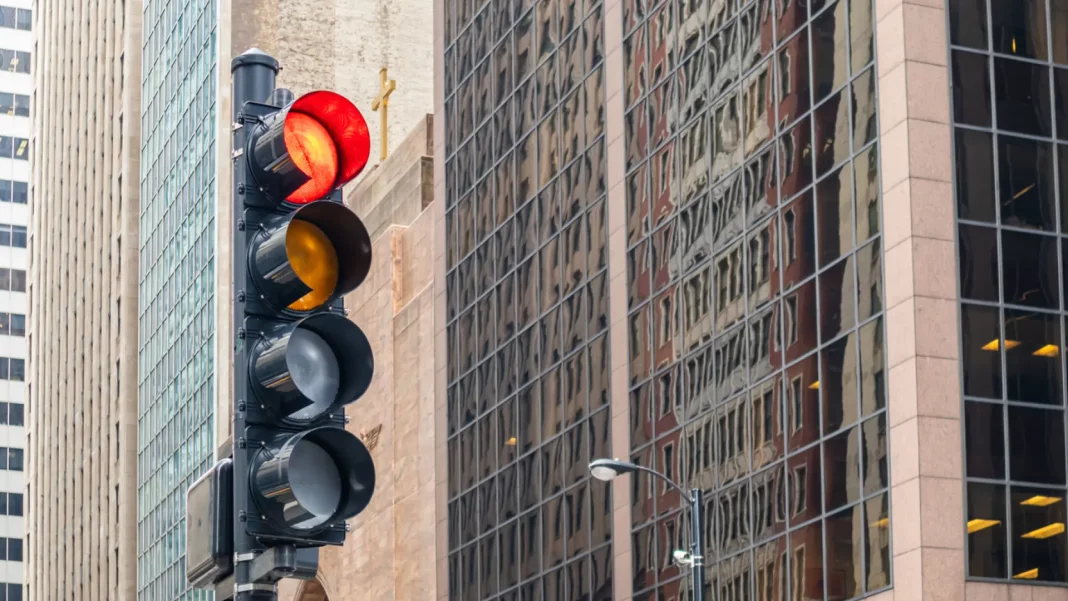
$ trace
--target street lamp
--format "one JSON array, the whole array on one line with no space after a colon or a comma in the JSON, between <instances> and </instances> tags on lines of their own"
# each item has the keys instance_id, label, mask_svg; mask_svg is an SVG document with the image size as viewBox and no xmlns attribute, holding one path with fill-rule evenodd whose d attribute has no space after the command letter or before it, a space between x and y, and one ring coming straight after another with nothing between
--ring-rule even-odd
<instances>
[{"instance_id":1,"label":"street lamp","mask_svg":"<svg viewBox=\"0 0 1068 601\"><path fill-rule=\"evenodd\" d=\"M633 472L644 472L662 480L678 491L691 507L691 541L689 557L685 553L675 552L675 559L678 563L691 566L692 572L693 601L704 601L704 575L703 552L701 545L702 522L701 489L695 487L688 492L664 475L652 469L629 462L616 459L601 458L593 461L589 464L591 475L598 480L608 482L621 475Z\"/></svg>"}]
</instances>

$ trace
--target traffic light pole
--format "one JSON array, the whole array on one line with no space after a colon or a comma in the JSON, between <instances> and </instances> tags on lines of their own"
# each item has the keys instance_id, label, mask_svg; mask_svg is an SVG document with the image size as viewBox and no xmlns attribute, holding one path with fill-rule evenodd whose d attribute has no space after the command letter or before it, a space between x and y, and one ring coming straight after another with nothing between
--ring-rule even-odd
<instances>
[{"instance_id":1,"label":"traffic light pole","mask_svg":"<svg viewBox=\"0 0 1068 601\"><path fill-rule=\"evenodd\" d=\"M241 251L246 248L243 197L248 178L247 158L244 151L249 129L244 126L244 107L247 102L265 102L274 90L279 64L277 60L257 49L251 49L232 59L233 152L232 156L233 170L231 203L233 240L232 265L232 339L234 343L233 405L234 477L234 597L234 601L278 601L274 583L254 583L252 563L265 549L247 533L246 522L250 508L244 501L249 497L249 454L241 451L246 445L246 405L249 399L242 398L248 389L243 385L248 379L248 347L244 339L243 306L245 284L247 276L247 258Z\"/></svg>"}]
</instances>

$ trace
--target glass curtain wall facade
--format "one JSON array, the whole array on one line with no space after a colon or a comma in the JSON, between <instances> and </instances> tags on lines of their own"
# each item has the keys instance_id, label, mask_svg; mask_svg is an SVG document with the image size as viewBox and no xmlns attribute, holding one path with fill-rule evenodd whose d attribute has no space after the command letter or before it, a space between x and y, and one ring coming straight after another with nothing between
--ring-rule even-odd
<instances>
[{"instance_id":1,"label":"glass curtain wall facade","mask_svg":"<svg viewBox=\"0 0 1068 601\"><path fill-rule=\"evenodd\" d=\"M1068 249L1068 212L1063 197L1068 177L1068 3L1058 0L951 0L949 22L955 149L955 182L959 264L962 390L964 396L967 547L968 578L1065 584L1065 500L1064 321L1065 312L1064 263Z\"/></svg>"},{"instance_id":2,"label":"glass curtain wall facade","mask_svg":"<svg viewBox=\"0 0 1068 601\"><path fill-rule=\"evenodd\" d=\"M598 0L446 0L445 5L445 96L448 389L448 502L449 598L553 601L612 598L611 488L590 479L587 466L592 457L610 456L604 106L604 5Z\"/></svg>"},{"instance_id":3,"label":"glass curtain wall facade","mask_svg":"<svg viewBox=\"0 0 1068 601\"><path fill-rule=\"evenodd\" d=\"M623 0L627 266L632 460L705 492L706 598L720 601L841 600L862 598L891 586L881 222L872 0ZM676 492L644 475L631 476L634 599L682 598L691 593L688 571L672 564L671 551L689 546L689 517Z\"/></svg>"},{"instance_id":4,"label":"glass curtain wall facade","mask_svg":"<svg viewBox=\"0 0 1068 601\"><path fill-rule=\"evenodd\" d=\"M143 38L140 256L138 512L138 598L143 601L208 598L208 592L189 590L185 580L185 491L189 484L211 464L214 450L213 405L214 266L216 58L217 0L146 0L143 9Z\"/></svg>"}]
</instances>

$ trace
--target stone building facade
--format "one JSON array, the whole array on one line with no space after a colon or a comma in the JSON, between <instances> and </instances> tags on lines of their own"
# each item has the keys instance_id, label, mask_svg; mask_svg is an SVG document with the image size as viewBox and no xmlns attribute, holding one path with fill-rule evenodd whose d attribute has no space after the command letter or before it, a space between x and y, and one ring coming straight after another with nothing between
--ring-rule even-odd
<instances>
[{"instance_id":1,"label":"stone building facade","mask_svg":"<svg viewBox=\"0 0 1068 601\"><path fill-rule=\"evenodd\" d=\"M137 521L139 204L141 96L140 92L142 1L34 1L33 93L31 148L29 317L27 475L26 599L134 601L137 589L138 525Z\"/></svg>"},{"instance_id":2,"label":"stone building facade","mask_svg":"<svg viewBox=\"0 0 1068 601\"><path fill-rule=\"evenodd\" d=\"M428 115L421 120L390 156L359 181L344 189L345 202L362 218L372 238L373 266L365 283L344 299L350 317L368 336L375 354L375 375L367 394L346 409L350 430L361 436L371 449L376 471L376 490L368 508L351 521L352 529L343 547L321 549L319 575L313 582L284 581L279 588L279 601L315 601L354 599L381 601L435 598L438 585L434 568L435 518L432 501L438 465L434 455L434 331L432 251L435 237L431 207L433 200L433 119Z\"/></svg>"}]
</instances>

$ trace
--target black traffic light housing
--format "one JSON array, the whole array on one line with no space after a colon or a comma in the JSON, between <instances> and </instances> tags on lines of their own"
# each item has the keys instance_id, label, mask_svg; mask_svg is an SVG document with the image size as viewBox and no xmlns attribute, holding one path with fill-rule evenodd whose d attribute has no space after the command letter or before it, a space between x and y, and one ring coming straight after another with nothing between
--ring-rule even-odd
<instances>
[{"instance_id":1,"label":"black traffic light housing","mask_svg":"<svg viewBox=\"0 0 1068 601\"><path fill-rule=\"evenodd\" d=\"M371 266L371 243L361 220L341 203L340 186L354 178L366 164L371 144L365 120L352 103L332 91L316 91L296 98L273 90L278 61L258 51L247 52L233 61L234 132L233 213L234 341L234 520L235 554L258 554L274 546L311 547L344 543L347 520L360 512L370 503L376 481L372 459L363 442L345 428L344 406L358 399L369 387L374 371L372 348L362 329L346 318L341 297L362 284ZM240 562L235 572L240 588L242 575ZM268 104L281 99L286 106Z\"/></svg>"}]
</instances>

